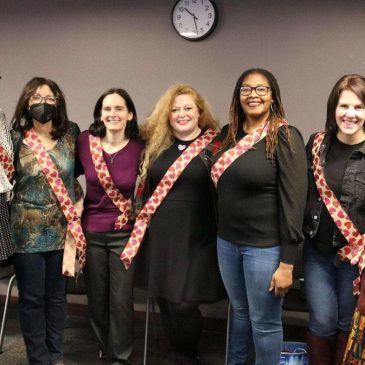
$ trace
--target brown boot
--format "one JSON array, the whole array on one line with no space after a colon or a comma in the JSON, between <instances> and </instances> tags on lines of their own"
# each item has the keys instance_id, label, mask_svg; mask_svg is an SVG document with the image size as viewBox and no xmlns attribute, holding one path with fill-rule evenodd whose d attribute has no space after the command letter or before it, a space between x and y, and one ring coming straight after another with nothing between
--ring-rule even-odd
<instances>
[{"instance_id":1,"label":"brown boot","mask_svg":"<svg viewBox=\"0 0 365 365\"><path fill-rule=\"evenodd\" d=\"M347 344L349 335L339 331L337 334L336 343L336 347L335 360L334 364L337 365L341 365L343 364L343 360Z\"/></svg>"},{"instance_id":2,"label":"brown boot","mask_svg":"<svg viewBox=\"0 0 365 365\"><path fill-rule=\"evenodd\" d=\"M314 336L308 333L307 335L308 349L309 361L309 365L333 365L334 349L336 339L333 337L322 337Z\"/></svg>"}]
</instances>

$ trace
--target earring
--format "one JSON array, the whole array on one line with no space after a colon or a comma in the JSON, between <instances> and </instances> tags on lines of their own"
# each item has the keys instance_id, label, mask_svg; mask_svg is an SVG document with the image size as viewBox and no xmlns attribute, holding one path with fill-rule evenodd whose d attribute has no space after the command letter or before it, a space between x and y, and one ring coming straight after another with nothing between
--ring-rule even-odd
<instances>
[{"instance_id":1,"label":"earring","mask_svg":"<svg viewBox=\"0 0 365 365\"><path fill-rule=\"evenodd\" d=\"M274 112L274 101L272 101L270 106L270 110L273 114Z\"/></svg>"}]
</instances>

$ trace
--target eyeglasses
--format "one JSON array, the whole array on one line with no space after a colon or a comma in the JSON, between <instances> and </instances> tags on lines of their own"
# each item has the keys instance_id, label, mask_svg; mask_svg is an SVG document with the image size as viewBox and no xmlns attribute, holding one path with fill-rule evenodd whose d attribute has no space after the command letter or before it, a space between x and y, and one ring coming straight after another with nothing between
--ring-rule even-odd
<instances>
[{"instance_id":1,"label":"eyeglasses","mask_svg":"<svg viewBox=\"0 0 365 365\"><path fill-rule=\"evenodd\" d=\"M34 103L42 103L43 101L43 100L48 104L55 104L57 100L56 97L52 96L47 96L43 97L39 95L34 95L30 97L30 101Z\"/></svg>"},{"instance_id":2,"label":"eyeglasses","mask_svg":"<svg viewBox=\"0 0 365 365\"><path fill-rule=\"evenodd\" d=\"M240 94L243 96L248 96L252 93L253 89L255 91L257 95L262 96L268 95L267 94L270 89L270 87L266 86L260 86L262 85L254 87L246 86L244 86L240 87Z\"/></svg>"}]
</instances>

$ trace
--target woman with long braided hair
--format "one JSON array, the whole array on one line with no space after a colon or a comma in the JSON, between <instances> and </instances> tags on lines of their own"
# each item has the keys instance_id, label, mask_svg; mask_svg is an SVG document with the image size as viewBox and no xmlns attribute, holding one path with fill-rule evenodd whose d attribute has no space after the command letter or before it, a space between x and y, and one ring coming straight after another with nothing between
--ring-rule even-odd
<instances>
[{"instance_id":1,"label":"woman with long braided hair","mask_svg":"<svg viewBox=\"0 0 365 365\"><path fill-rule=\"evenodd\" d=\"M256 68L245 71L239 78L236 84L231 105L229 125L223 128L221 136L222 145L215 155L212 170L212 177L217 187L218 197L218 257L220 269L231 304L231 320L228 353L228 365L245 364L253 343L256 353L256 365L279 365L282 340L281 305L284 296L292 284L292 272L298 244L302 241L302 224L307 186L305 153L303 140L299 131L286 123L278 85L274 76L268 71Z\"/></svg>"}]
</instances>

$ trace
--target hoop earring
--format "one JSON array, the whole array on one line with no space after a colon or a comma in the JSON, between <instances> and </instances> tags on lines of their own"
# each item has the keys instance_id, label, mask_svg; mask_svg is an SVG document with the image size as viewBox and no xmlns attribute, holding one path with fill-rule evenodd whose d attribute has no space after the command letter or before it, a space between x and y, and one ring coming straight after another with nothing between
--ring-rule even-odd
<instances>
[{"instance_id":1,"label":"hoop earring","mask_svg":"<svg viewBox=\"0 0 365 365\"><path fill-rule=\"evenodd\" d=\"M274 103L272 100L270 107L270 110L273 114L274 112Z\"/></svg>"}]
</instances>

